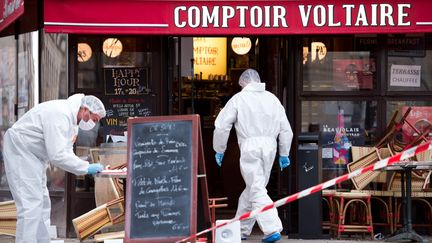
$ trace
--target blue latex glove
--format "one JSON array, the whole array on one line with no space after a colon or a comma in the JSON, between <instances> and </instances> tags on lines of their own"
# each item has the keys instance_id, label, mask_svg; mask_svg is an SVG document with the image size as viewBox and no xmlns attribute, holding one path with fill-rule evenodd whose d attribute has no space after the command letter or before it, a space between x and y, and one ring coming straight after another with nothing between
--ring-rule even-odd
<instances>
[{"instance_id":1,"label":"blue latex glove","mask_svg":"<svg viewBox=\"0 0 432 243\"><path fill-rule=\"evenodd\" d=\"M216 153L215 155L216 163L217 163L219 167L221 167L223 158L224 157L224 153Z\"/></svg>"},{"instance_id":2,"label":"blue latex glove","mask_svg":"<svg viewBox=\"0 0 432 243\"><path fill-rule=\"evenodd\" d=\"M103 166L102 165L98 163L93 163L95 164L89 164L88 171L87 173L90 175L93 175L102 171L103 170Z\"/></svg>"},{"instance_id":3,"label":"blue latex glove","mask_svg":"<svg viewBox=\"0 0 432 243\"><path fill-rule=\"evenodd\" d=\"M282 170L290 165L290 161L288 157L286 156L280 156L279 159L279 163L281 170L282 172Z\"/></svg>"}]
</instances>

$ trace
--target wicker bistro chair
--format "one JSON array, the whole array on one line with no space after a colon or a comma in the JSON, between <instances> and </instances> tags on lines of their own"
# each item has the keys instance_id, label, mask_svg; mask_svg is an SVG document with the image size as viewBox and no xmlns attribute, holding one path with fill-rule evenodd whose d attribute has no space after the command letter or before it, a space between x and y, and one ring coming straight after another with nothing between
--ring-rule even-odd
<instances>
[{"instance_id":1,"label":"wicker bistro chair","mask_svg":"<svg viewBox=\"0 0 432 243\"><path fill-rule=\"evenodd\" d=\"M369 233L372 240L373 238L373 227L372 223L371 200L371 194L364 192L335 192L332 196L331 204L333 209L334 215L330 224L330 233L339 240L342 233Z\"/></svg>"},{"instance_id":2,"label":"wicker bistro chair","mask_svg":"<svg viewBox=\"0 0 432 243\"><path fill-rule=\"evenodd\" d=\"M355 193L362 192L370 194L371 198L371 207L379 213L374 217L373 226L383 226L388 229L389 233L393 233L393 192L387 191L388 179L388 173L385 171L370 171L351 179L356 189L356 190L351 191ZM391 154L388 148L364 147L352 147L352 152L353 162L348 164L348 171L351 172L363 167L370 165L390 156ZM377 186L370 187L372 181L376 185L380 185L377 191Z\"/></svg>"},{"instance_id":3,"label":"wicker bistro chair","mask_svg":"<svg viewBox=\"0 0 432 243\"><path fill-rule=\"evenodd\" d=\"M376 201L384 206L386 214L385 219L390 231L393 229L392 224L392 215L391 196L386 197L386 200L381 199L382 193L369 190L365 191L360 191L374 180L385 184L386 180L386 173L379 171L371 171L351 179L356 189L350 192L338 192L327 190L323 195L323 201L329 203L329 222L325 221L323 225L324 230L328 227L331 235L340 238L342 233L370 233L373 239L372 207L371 203L372 197ZM348 172L351 172L374 163L389 155L388 149L384 148L383 149L360 147L352 147L352 153L353 161L347 165ZM351 212L349 222L347 220L347 211Z\"/></svg>"},{"instance_id":4,"label":"wicker bistro chair","mask_svg":"<svg viewBox=\"0 0 432 243\"><path fill-rule=\"evenodd\" d=\"M322 191L323 212L322 226L322 230L328 231L330 235L331 233L331 226L332 222L334 225L335 221L335 211L333 205L333 195L335 194L336 190L328 189L326 189Z\"/></svg>"},{"instance_id":5,"label":"wicker bistro chair","mask_svg":"<svg viewBox=\"0 0 432 243\"><path fill-rule=\"evenodd\" d=\"M77 236L80 240L84 240L93 235L103 228L109 226L124 222L124 212L118 213L114 213L111 209L113 206L118 207L119 204L124 205L124 199L125 198L121 197L110 202L99 206L92 210L72 220L73 225Z\"/></svg>"},{"instance_id":6,"label":"wicker bistro chair","mask_svg":"<svg viewBox=\"0 0 432 243\"><path fill-rule=\"evenodd\" d=\"M370 165L390 156L390 151L386 148L379 148L381 149L370 147L372 148L364 147L352 147L352 153L353 161L347 165L347 168L350 173L356 170ZM373 181L385 184L387 181L387 173L384 171L370 171L365 173L358 176L352 178L352 182L356 189L357 190L362 190Z\"/></svg>"}]
</instances>

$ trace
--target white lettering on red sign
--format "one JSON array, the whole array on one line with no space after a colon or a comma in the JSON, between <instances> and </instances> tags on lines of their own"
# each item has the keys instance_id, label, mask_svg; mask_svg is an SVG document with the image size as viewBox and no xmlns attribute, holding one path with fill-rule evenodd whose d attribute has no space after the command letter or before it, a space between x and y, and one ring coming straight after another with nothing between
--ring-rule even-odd
<instances>
[{"instance_id":1,"label":"white lettering on red sign","mask_svg":"<svg viewBox=\"0 0 432 243\"><path fill-rule=\"evenodd\" d=\"M411 4L397 4L397 16L396 25L395 23L393 6L389 4L372 4L368 6L362 4L358 5L348 4L343 4L342 8L345 12L345 23L335 22L334 15L335 12L334 5L300 5L298 6L303 27L308 27L311 23L311 19L315 27L327 26L332 27L344 25L345 26L352 26L354 21L354 26L358 27L367 26L377 26L379 22L379 26L409 26L411 21L405 21L405 19L408 15L406 12L407 9L411 8ZM379 20L378 17L378 11L379 13Z\"/></svg>"},{"instance_id":2,"label":"white lettering on red sign","mask_svg":"<svg viewBox=\"0 0 432 243\"><path fill-rule=\"evenodd\" d=\"M21 6L21 0L16 0L9 2L8 2L5 0L4 8L3 17L4 18L8 17L10 15Z\"/></svg>"},{"instance_id":3,"label":"white lettering on red sign","mask_svg":"<svg viewBox=\"0 0 432 243\"><path fill-rule=\"evenodd\" d=\"M245 28L249 27L256 28L280 28L278 27L288 28L287 13L287 9L283 6L215 6L211 7L205 6L179 6L174 9L174 23L177 28L184 28L188 27L193 28L225 28L232 27ZM348 27L352 26L356 27L377 26L410 26L411 22L407 20L408 16L408 10L411 9L411 4L398 4L394 5L388 4L344 4L338 6L332 5L298 5L299 15L302 26L307 27L313 26L318 27L339 27L343 26ZM343 14L334 14L341 10ZM238 26L232 26L234 22ZM339 15L339 19L335 18Z\"/></svg>"},{"instance_id":4,"label":"white lettering on red sign","mask_svg":"<svg viewBox=\"0 0 432 243\"><path fill-rule=\"evenodd\" d=\"M179 6L174 9L174 23L176 27L181 28L189 27L194 28L202 27L225 28L230 27L229 22L235 18L240 20L238 27L243 28L250 26L255 28L266 27L266 28L271 27L275 28L282 27L288 27L286 19L286 9L282 6L251 6L253 7L245 6L238 6L234 7L230 6L215 6L210 9L206 6L192 6L188 7L184 6Z\"/></svg>"}]
</instances>

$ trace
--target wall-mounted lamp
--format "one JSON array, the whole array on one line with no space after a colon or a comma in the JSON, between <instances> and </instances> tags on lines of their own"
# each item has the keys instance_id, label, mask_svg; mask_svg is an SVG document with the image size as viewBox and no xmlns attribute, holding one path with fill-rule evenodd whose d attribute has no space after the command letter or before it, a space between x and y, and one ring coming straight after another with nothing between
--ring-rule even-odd
<instances>
[{"instance_id":1,"label":"wall-mounted lamp","mask_svg":"<svg viewBox=\"0 0 432 243\"><path fill-rule=\"evenodd\" d=\"M243 55L248 53L250 50L252 46L251 40L248 38L238 37L236 37L232 39L231 43L231 47L234 52L239 55Z\"/></svg>"},{"instance_id":2,"label":"wall-mounted lamp","mask_svg":"<svg viewBox=\"0 0 432 243\"><path fill-rule=\"evenodd\" d=\"M86 43L78 43L77 54L78 62L85 62L89 60L91 58L92 54L92 50L90 46Z\"/></svg>"},{"instance_id":3,"label":"wall-mounted lamp","mask_svg":"<svg viewBox=\"0 0 432 243\"><path fill-rule=\"evenodd\" d=\"M103 43L103 51L105 55L109 57L114 58L120 55L123 49L123 48L122 44L120 40L116 38L107 38Z\"/></svg>"}]
</instances>

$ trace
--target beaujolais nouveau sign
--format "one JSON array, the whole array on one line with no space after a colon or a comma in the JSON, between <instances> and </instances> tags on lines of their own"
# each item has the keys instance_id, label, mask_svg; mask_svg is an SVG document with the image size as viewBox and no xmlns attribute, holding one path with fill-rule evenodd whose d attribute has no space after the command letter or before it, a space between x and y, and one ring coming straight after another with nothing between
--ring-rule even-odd
<instances>
[{"instance_id":1,"label":"beaujolais nouveau sign","mask_svg":"<svg viewBox=\"0 0 432 243\"><path fill-rule=\"evenodd\" d=\"M1 0L0 3L0 31L1 31L9 25L20 16L24 13L24 0Z\"/></svg>"},{"instance_id":2,"label":"beaujolais nouveau sign","mask_svg":"<svg viewBox=\"0 0 432 243\"><path fill-rule=\"evenodd\" d=\"M45 0L45 24L47 32L72 32L76 31L94 33L108 30L119 33L132 33L185 34L210 35L219 34L282 34L333 33L361 33L432 32L432 16L429 11L432 7L432 1L428 0L394 1L380 2L370 0L358 1L324 1L313 0L305 1L199 1L123 1L107 0L100 4L103 0L87 1L68 1ZM79 12L81 8L90 9L95 8L91 15ZM119 14L119 9L128 14ZM60 30L60 26L66 29Z\"/></svg>"}]
</instances>

